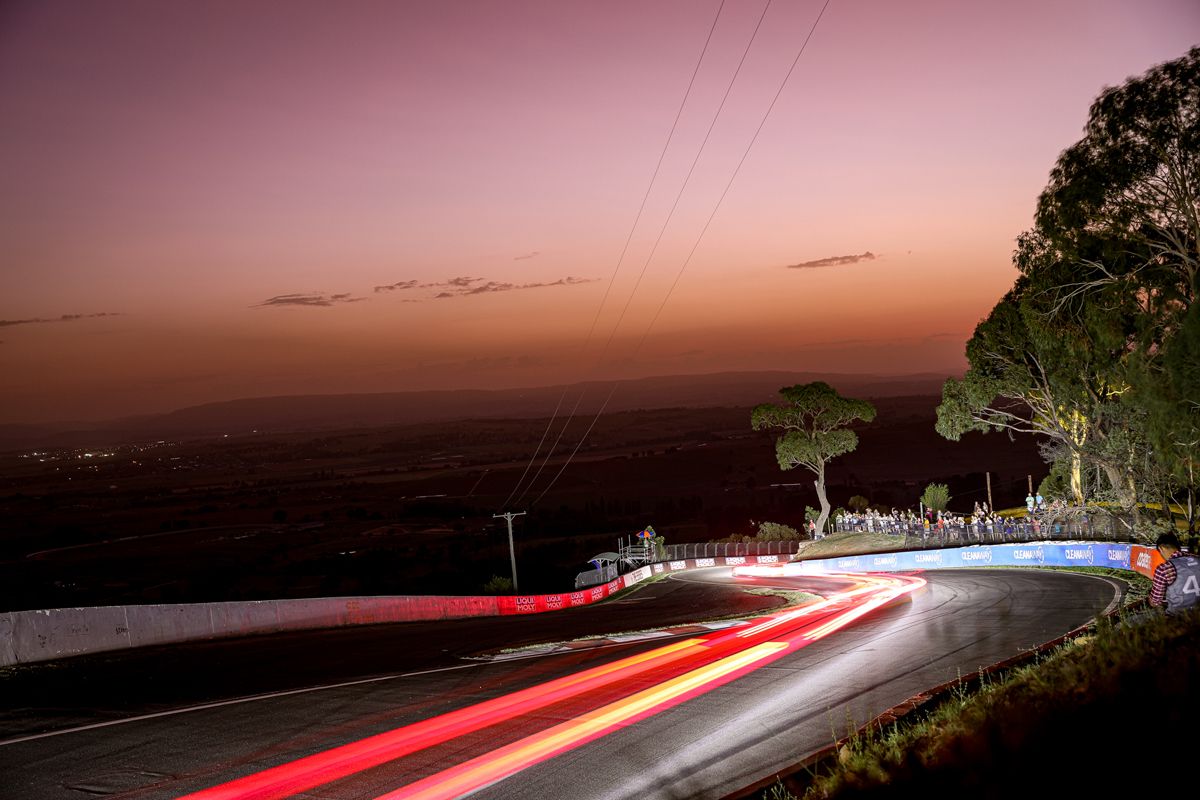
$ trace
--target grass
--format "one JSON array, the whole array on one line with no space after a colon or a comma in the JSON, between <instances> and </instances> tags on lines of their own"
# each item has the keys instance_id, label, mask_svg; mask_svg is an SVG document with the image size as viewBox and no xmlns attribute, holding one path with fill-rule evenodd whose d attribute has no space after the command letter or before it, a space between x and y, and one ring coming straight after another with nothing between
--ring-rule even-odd
<instances>
[{"instance_id":1,"label":"grass","mask_svg":"<svg viewBox=\"0 0 1200 800\"><path fill-rule=\"evenodd\" d=\"M877 553L904 549L905 536L873 532L840 532L830 534L819 540L803 542L797 555L805 558L818 557L837 557L868 553Z\"/></svg>"},{"instance_id":2,"label":"grass","mask_svg":"<svg viewBox=\"0 0 1200 800\"><path fill-rule=\"evenodd\" d=\"M961 680L933 701L892 723L870 725L837 742L830 756L767 789L759 796L773 800L810 800L873 796L937 798L1037 796L1140 796L1148 790L1147 776L1131 750L1141 745L1165 754L1174 743L1191 742L1195 719L1200 718L1200 696L1193 690L1200 678L1200 611L1181 617L1154 616L1141 622L1100 620L1088 632L1001 674L982 673L969 681ZM1150 582L1138 575L1084 567L1076 571L1114 576L1131 582L1133 598L1141 596Z\"/></svg>"}]
</instances>

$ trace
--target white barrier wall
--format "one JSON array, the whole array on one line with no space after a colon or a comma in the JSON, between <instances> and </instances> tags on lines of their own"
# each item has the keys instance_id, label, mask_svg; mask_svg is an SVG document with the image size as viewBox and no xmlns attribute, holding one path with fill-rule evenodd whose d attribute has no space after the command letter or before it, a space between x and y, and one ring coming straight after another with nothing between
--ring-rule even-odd
<instances>
[{"instance_id":1,"label":"white barrier wall","mask_svg":"<svg viewBox=\"0 0 1200 800\"><path fill-rule=\"evenodd\" d=\"M499 596L395 596L324 598L210 603L70 608L0 613L0 667L121 649L278 632L356 625L536 613L559 610L595 603L669 568L657 565L642 567L605 584L570 593L543 595ZM699 559L671 562L670 570L714 565L719 562L731 564L770 563L788 559L785 555Z\"/></svg>"}]
</instances>

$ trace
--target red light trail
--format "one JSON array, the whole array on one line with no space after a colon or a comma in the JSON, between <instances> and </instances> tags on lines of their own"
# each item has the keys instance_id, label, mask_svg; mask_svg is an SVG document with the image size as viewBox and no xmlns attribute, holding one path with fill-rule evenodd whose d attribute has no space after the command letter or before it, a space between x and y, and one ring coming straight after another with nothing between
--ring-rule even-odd
<instances>
[{"instance_id":1,"label":"red light trail","mask_svg":"<svg viewBox=\"0 0 1200 800\"><path fill-rule=\"evenodd\" d=\"M485 786L720 686L838 630L871 611L925 586L922 578L887 575L845 575L857 585L825 599L758 620L752 625L684 640L331 749L184 796L181 800L275 800L325 784L456 738L607 687L629 684L635 676L657 680L652 686L380 796L377 800L404 798L453 798Z\"/></svg>"}]
</instances>

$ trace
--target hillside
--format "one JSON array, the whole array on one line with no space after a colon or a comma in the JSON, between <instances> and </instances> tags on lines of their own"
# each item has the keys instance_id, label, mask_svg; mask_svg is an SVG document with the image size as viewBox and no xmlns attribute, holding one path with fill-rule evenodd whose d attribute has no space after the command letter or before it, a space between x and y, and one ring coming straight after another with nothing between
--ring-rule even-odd
<instances>
[{"instance_id":1,"label":"hillside","mask_svg":"<svg viewBox=\"0 0 1200 800\"><path fill-rule=\"evenodd\" d=\"M645 409L744 406L773 401L782 386L822 379L853 397L882 397L939 393L945 375L925 374L897 376L823 374L773 371L664 376L615 382L592 382L542 387L494 390L459 390L286 396L247 398L191 406L163 414L138 416L104 422L0 425L0 450L34 447L92 446L165 438L179 439L238 434L430 423L464 419L534 418L552 415L561 402L568 409L579 403L578 414L593 415L608 401L605 412Z\"/></svg>"}]
</instances>

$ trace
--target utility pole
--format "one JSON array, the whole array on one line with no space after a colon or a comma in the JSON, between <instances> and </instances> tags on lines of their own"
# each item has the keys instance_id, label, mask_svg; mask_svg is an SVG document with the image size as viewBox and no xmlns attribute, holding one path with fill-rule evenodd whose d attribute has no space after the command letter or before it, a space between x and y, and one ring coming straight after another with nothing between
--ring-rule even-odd
<instances>
[{"instance_id":1,"label":"utility pole","mask_svg":"<svg viewBox=\"0 0 1200 800\"><path fill-rule=\"evenodd\" d=\"M986 472L987 492L989 515L996 513L995 507L993 501L990 475L990 471Z\"/></svg>"},{"instance_id":2,"label":"utility pole","mask_svg":"<svg viewBox=\"0 0 1200 800\"><path fill-rule=\"evenodd\" d=\"M507 513L491 515L494 518L503 518L507 521L508 538L514 593L519 593L513 536L512 521L514 517L526 514L528 512L505 512Z\"/></svg>"}]
</instances>

